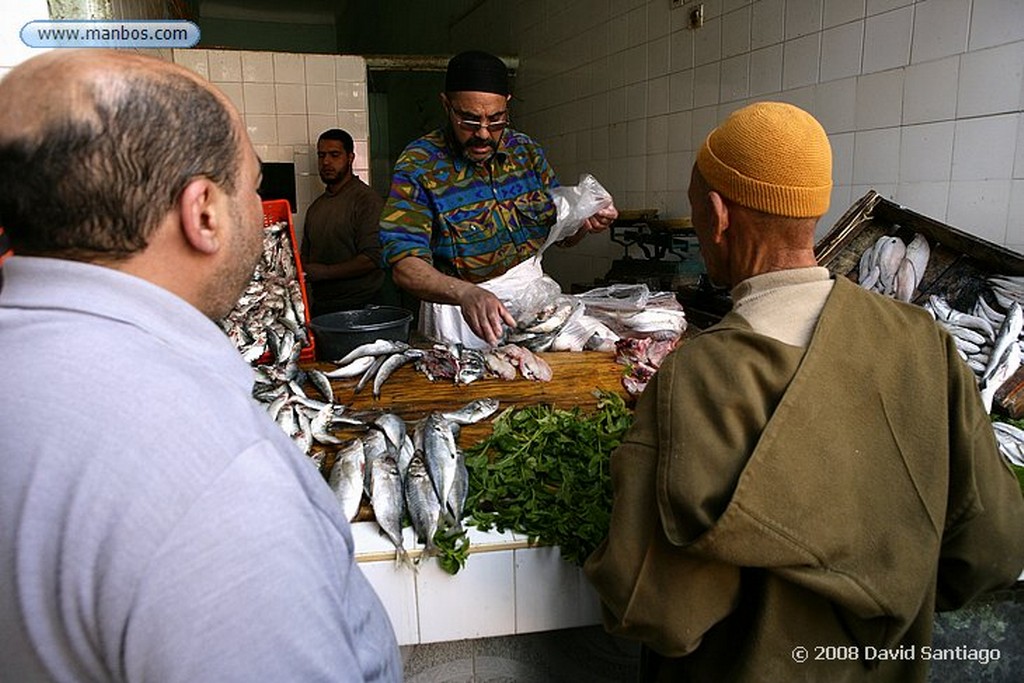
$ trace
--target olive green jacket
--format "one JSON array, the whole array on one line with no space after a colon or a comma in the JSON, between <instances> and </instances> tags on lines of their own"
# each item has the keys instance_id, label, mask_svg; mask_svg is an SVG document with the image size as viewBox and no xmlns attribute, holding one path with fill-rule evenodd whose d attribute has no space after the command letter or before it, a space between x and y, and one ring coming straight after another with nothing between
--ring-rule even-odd
<instances>
[{"instance_id":1,"label":"olive green jacket","mask_svg":"<svg viewBox=\"0 0 1024 683\"><path fill-rule=\"evenodd\" d=\"M1001 458L974 380L951 340L922 309L883 298L839 278L825 306L806 352L756 333L735 313L680 347L665 362L637 404L635 424L611 460L614 500L609 538L587 561L586 572L602 597L608 630L638 639L664 657L649 673L649 680L696 681L924 681L928 667L919 650L930 642L933 610L957 608L981 592L1013 583L1024 564L1024 502L1014 476ZM880 660L884 653L907 656L909 644L918 646L911 660Z\"/></svg>"}]
</instances>

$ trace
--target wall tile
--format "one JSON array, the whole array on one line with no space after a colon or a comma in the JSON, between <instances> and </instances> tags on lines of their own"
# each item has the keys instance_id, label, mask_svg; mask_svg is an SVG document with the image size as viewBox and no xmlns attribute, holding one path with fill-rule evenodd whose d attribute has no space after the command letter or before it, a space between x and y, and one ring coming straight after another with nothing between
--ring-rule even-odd
<instances>
[{"instance_id":1,"label":"wall tile","mask_svg":"<svg viewBox=\"0 0 1024 683\"><path fill-rule=\"evenodd\" d=\"M985 118L958 120L955 125L952 171L952 181L960 181L991 180L1011 177L1013 167L1018 123L1018 115L1005 115Z\"/></svg>"},{"instance_id":2,"label":"wall tile","mask_svg":"<svg viewBox=\"0 0 1024 683\"><path fill-rule=\"evenodd\" d=\"M720 70L720 63L716 62L705 66L697 67L694 71L694 106L699 107L717 103L719 96Z\"/></svg>"},{"instance_id":3,"label":"wall tile","mask_svg":"<svg viewBox=\"0 0 1024 683\"><path fill-rule=\"evenodd\" d=\"M307 114L306 95L306 89L304 85L300 83L278 83L274 85L276 111L279 114Z\"/></svg>"},{"instance_id":4,"label":"wall tile","mask_svg":"<svg viewBox=\"0 0 1024 683\"><path fill-rule=\"evenodd\" d=\"M968 25L971 11L971 0L928 0L915 5L911 60L912 64L927 61L961 53L967 48Z\"/></svg>"},{"instance_id":5,"label":"wall tile","mask_svg":"<svg viewBox=\"0 0 1024 683\"><path fill-rule=\"evenodd\" d=\"M668 189L670 196L675 193L685 194L688 188L693 163L694 155L692 152L671 152L667 156Z\"/></svg>"},{"instance_id":6,"label":"wall tile","mask_svg":"<svg viewBox=\"0 0 1024 683\"><path fill-rule=\"evenodd\" d=\"M1019 0L980 0L973 3L968 47L970 51L1003 44L1024 39L1024 3Z\"/></svg>"},{"instance_id":7,"label":"wall tile","mask_svg":"<svg viewBox=\"0 0 1024 683\"><path fill-rule=\"evenodd\" d=\"M639 155L644 154L646 148L648 121L643 119L638 119L627 123L627 136L626 138L627 146L626 156Z\"/></svg>"},{"instance_id":8,"label":"wall tile","mask_svg":"<svg viewBox=\"0 0 1024 683\"><path fill-rule=\"evenodd\" d=\"M667 153L659 153L655 154L648 154L646 158L647 159L646 174L645 178L646 182L646 188L648 192L663 192L667 190Z\"/></svg>"},{"instance_id":9,"label":"wall tile","mask_svg":"<svg viewBox=\"0 0 1024 683\"><path fill-rule=\"evenodd\" d=\"M303 114L298 115L293 114L279 115L277 122L279 144L288 145L305 144L309 142L307 117Z\"/></svg>"},{"instance_id":10,"label":"wall tile","mask_svg":"<svg viewBox=\"0 0 1024 683\"><path fill-rule=\"evenodd\" d=\"M782 89L783 59L783 45L773 45L759 50L754 50L751 54L750 64L749 91L751 96L777 92Z\"/></svg>"},{"instance_id":11,"label":"wall tile","mask_svg":"<svg viewBox=\"0 0 1024 683\"><path fill-rule=\"evenodd\" d=\"M918 0L867 0L866 11L869 16L893 10L902 7L914 4Z\"/></svg>"},{"instance_id":12,"label":"wall tile","mask_svg":"<svg viewBox=\"0 0 1024 683\"><path fill-rule=\"evenodd\" d=\"M591 122L594 127L605 126L609 123L609 116L608 95L607 91L603 91L588 98L587 106L591 112Z\"/></svg>"},{"instance_id":13,"label":"wall tile","mask_svg":"<svg viewBox=\"0 0 1024 683\"><path fill-rule=\"evenodd\" d=\"M1014 250L1024 253L1024 181L1014 180L1011 184L1011 197L1007 223L1006 240L1007 244L1017 245Z\"/></svg>"},{"instance_id":14,"label":"wall tile","mask_svg":"<svg viewBox=\"0 0 1024 683\"><path fill-rule=\"evenodd\" d=\"M865 0L824 0L823 23L824 28L828 28L849 22L862 19L865 15Z\"/></svg>"},{"instance_id":15,"label":"wall tile","mask_svg":"<svg viewBox=\"0 0 1024 683\"><path fill-rule=\"evenodd\" d=\"M271 83L274 81L273 61L272 53L264 52L242 51L240 55L242 62L242 79L246 82Z\"/></svg>"},{"instance_id":16,"label":"wall tile","mask_svg":"<svg viewBox=\"0 0 1024 683\"><path fill-rule=\"evenodd\" d=\"M1019 114L1018 117L1019 122L1017 136L1016 152L1014 165L1013 178L1018 179L1024 179L1024 114Z\"/></svg>"},{"instance_id":17,"label":"wall tile","mask_svg":"<svg viewBox=\"0 0 1024 683\"><path fill-rule=\"evenodd\" d=\"M210 80L219 83L228 82L237 83L242 81L241 57L239 51L221 50L209 50L208 55Z\"/></svg>"},{"instance_id":18,"label":"wall tile","mask_svg":"<svg viewBox=\"0 0 1024 683\"><path fill-rule=\"evenodd\" d=\"M667 125L667 141L668 145L667 149L671 152L680 152L692 149L691 142L691 113L688 111L684 111L675 113L669 115Z\"/></svg>"},{"instance_id":19,"label":"wall tile","mask_svg":"<svg viewBox=\"0 0 1024 683\"><path fill-rule=\"evenodd\" d=\"M613 124L622 122L627 119L627 103L626 88L623 87L612 90L609 94L609 121Z\"/></svg>"},{"instance_id":20,"label":"wall tile","mask_svg":"<svg viewBox=\"0 0 1024 683\"><path fill-rule=\"evenodd\" d=\"M646 7L638 7L629 12L627 18L627 43L629 47L633 47L643 45L647 39L647 30Z\"/></svg>"},{"instance_id":21,"label":"wall tile","mask_svg":"<svg viewBox=\"0 0 1024 683\"><path fill-rule=\"evenodd\" d=\"M336 114L339 108L337 95L338 91L335 85L331 84L307 84L304 89L304 94L307 110L309 114L329 115Z\"/></svg>"},{"instance_id":22,"label":"wall tile","mask_svg":"<svg viewBox=\"0 0 1024 683\"><path fill-rule=\"evenodd\" d=\"M307 84L334 84L336 80L335 69L335 57L331 55L316 55L308 54L304 56L304 66L305 80Z\"/></svg>"},{"instance_id":23,"label":"wall tile","mask_svg":"<svg viewBox=\"0 0 1024 683\"><path fill-rule=\"evenodd\" d=\"M857 82L857 78L849 78L818 85L815 90L815 116L829 134L849 132L855 130L855 125Z\"/></svg>"},{"instance_id":24,"label":"wall tile","mask_svg":"<svg viewBox=\"0 0 1024 683\"><path fill-rule=\"evenodd\" d=\"M860 130L898 125L902 119L903 69L896 70L862 76L857 80L856 127Z\"/></svg>"},{"instance_id":25,"label":"wall tile","mask_svg":"<svg viewBox=\"0 0 1024 683\"><path fill-rule=\"evenodd\" d=\"M955 56L932 62L912 65L906 68L905 73L903 99L903 122L909 124L953 119L956 111L958 73L961 57Z\"/></svg>"},{"instance_id":26,"label":"wall tile","mask_svg":"<svg viewBox=\"0 0 1024 683\"><path fill-rule=\"evenodd\" d=\"M831 194L829 211L819 221L815 231L815 241L818 242L823 238L831 231L835 224L845 213L852 204L850 186L834 186Z\"/></svg>"},{"instance_id":27,"label":"wall tile","mask_svg":"<svg viewBox=\"0 0 1024 683\"><path fill-rule=\"evenodd\" d=\"M579 568L561 559L558 548L546 547L515 550L516 614L516 634L575 627L601 623L600 601Z\"/></svg>"},{"instance_id":28,"label":"wall tile","mask_svg":"<svg viewBox=\"0 0 1024 683\"><path fill-rule=\"evenodd\" d=\"M336 57L335 70L336 68L336 79L340 81L365 82L367 76L365 61L362 57L345 55Z\"/></svg>"},{"instance_id":29,"label":"wall tile","mask_svg":"<svg viewBox=\"0 0 1024 683\"><path fill-rule=\"evenodd\" d=\"M930 181L949 181L953 151L954 125L952 121L908 126L902 127L901 140L899 180L900 184Z\"/></svg>"},{"instance_id":30,"label":"wall tile","mask_svg":"<svg viewBox=\"0 0 1024 683\"><path fill-rule=\"evenodd\" d=\"M751 32L751 49L756 49L779 43L784 39L785 17L784 0L762 0L752 5Z\"/></svg>"},{"instance_id":31,"label":"wall tile","mask_svg":"<svg viewBox=\"0 0 1024 683\"><path fill-rule=\"evenodd\" d=\"M721 61L720 84L719 100L725 102L735 101L747 97L749 90L749 55L745 54Z\"/></svg>"},{"instance_id":32,"label":"wall tile","mask_svg":"<svg viewBox=\"0 0 1024 683\"><path fill-rule=\"evenodd\" d=\"M718 125L721 119L719 115L717 106L711 106L692 110L691 115L691 144L690 149L694 150L698 149L703 143L708 134Z\"/></svg>"},{"instance_id":33,"label":"wall tile","mask_svg":"<svg viewBox=\"0 0 1024 683\"><path fill-rule=\"evenodd\" d=\"M647 67L647 52L645 46L641 46L631 47L625 54L626 66L626 84L632 84L642 82L647 80L648 76Z\"/></svg>"},{"instance_id":34,"label":"wall tile","mask_svg":"<svg viewBox=\"0 0 1024 683\"><path fill-rule=\"evenodd\" d=\"M608 68L609 88L618 88L627 85L627 61L625 57L625 53L619 53L616 58L610 58Z\"/></svg>"},{"instance_id":35,"label":"wall tile","mask_svg":"<svg viewBox=\"0 0 1024 683\"><path fill-rule=\"evenodd\" d=\"M273 53L274 73L275 82L280 83L294 83L301 84L305 83L304 57L300 54L288 53Z\"/></svg>"},{"instance_id":36,"label":"wall tile","mask_svg":"<svg viewBox=\"0 0 1024 683\"><path fill-rule=\"evenodd\" d=\"M852 183L855 137L855 133L843 133L841 134L829 135L830 144L832 148L833 158L833 186L848 186Z\"/></svg>"},{"instance_id":37,"label":"wall tile","mask_svg":"<svg viewBox=\"0 0 1024 683\"><path fill-rule=\"evenodd\" d=\"M690 109L693 105L693 92L694 70L688 70L683 72L673 73L669 78L669 111L673 112Z\"/></svg>"},{"instance_id":38,"label":"wall tile","mask_svg":"<svg viewBox=\"0 0 1024 683\"><path fill-rule=\"evenodd\" d=\"M670 72L670 40L667 34L647 44L647 57L648 77L652 78L665 75Z\"/></svg>"},{"instance_id":39,"label":"wall tile","mask_svg":"<svg viewBox=\"0 0 1024 683\"><path fill-rule=\"evenodd\" d=\"M927 182L901 183L897 186L896 201L913 211L946 223L946 208L948 203L950 182L944 182Z\"/></svg>"},{"instance_id":40,"label":"wall tile","mask_svg":"<svg viewBox=\"0 0 1024 683\"><path fill-rule=\"evenodd\" d=\"M669 2L657 2L651 3L646 3L647 15L647 36L648 40L652 40L669 35L671 20L670 13L671 7Z\"/></svg>"},{"instance_id":41,"label":"wall tile","mask_svg":"<svg viewBox=\"0 0 1024 683\"><path fill-rule=\"evenodd\" d=\"M783 71L783 89L789 89L817 82L820 57L820 42L821 34L816 33L792 40L787 40L784 46Z\"/></svg>"},{"instance_id":42,"label":"wall tile","mask_svg":"<svg viewBox=\"0 0 1024 683\"><path fill-rule=\"evenodd\" d=\"M694 65L694 47L693 32L688 29L684 28L675 31L669 36L670 46L670 71L677 72L686 69L691 69Z\"/></svg>"},{"instance_id":43,"label":"wall tile","mask_svg":"<svg viewBox=\"0 0 1024 683\"><path fill-rule=\"evenodd\" d=\"M419 644L418 617L415 574L406 568L396 568L393 561L360 563L359 567L373 588L388 614L399 645Z\"/></svg>"},{"instance_id":44,"label":"wall tile","mask_svg":"<svg viewBox=\"0 0 1024 683\"><path fill-rule=\"evenodd\" d=\"M1004 244L1007 234L1006 230L1012 180L987 180L985 181L954 181L950 183L950 192L946 222L955 227L998 244Z\"/></svg>"},{"instance_id":45,"label":"wall tile","mask_svg":"<svg viewBox=\"0 0 1024 683\"><path fill-rule=\"evenodd\" d=\"M751 18L751 6L746 6L741 9L725 14L722 19L722 56L726 58L750 52Z\"/></svg>"},{"instance_id":46,"label":"wall tile","mask_svg":"<svg viewBox=\"0 0 1024 683\"><path fill-rule=\"evenodd\" d=\"M795 88L778 93L775 97L776 100L794 105L816 116L815 108L815 96L816 86L805 86L803 87ZM729 105L728 109L724 111L720 110L720 118L724 119L733 110L739 107L739 103Z\"/></svg>"},{"instance_id":47,"label":"wall tile","mask_svg":"<svg viewBox=\"0 0 1024 683\"><path fill-rule=\"evenodd\" d=\"M315 141L323 131L333 128L341 127L346 130L355 137L356 133L349 127L345 124L340 124L337 115L308 115L308 120L309 140Z\"/></svg>"},{"instance_id":48,"label":"wall tile","mask_svg":"<svg viewBox=\"0 0 1024 683\"><path fill-rule=\"evenodd\" d=\"M262 114L251 114L247 112L244 117L248 134L254 145L274 145L278 144L276 125L276 117L272 114L268 115Z\"/></svg>"},{"instance_id":49,"label":"wall tile","mask_svg":"<svg viewBox=\"0 0 1024 683\"><path fill-rule=\"evenodd\" d=\"M648 81L647 86L647 116L657 116L668 113L669 109L669 76L665 76Z\"/></svg>"},{"instance_id":50,"label":"wall tile","mask_svg":"<svg viewBox=\"0 0 1024 683\"><path fill-rule=\"evenodd\" d=\"M624 13L612 18L609 23L609 54L611 55L629 48L629 30L628 13Z\"/></svg>"},{"instance_id":51,"label":"wall tile","mask_svg":"<svg viewBox=\"0 0 1024 683\"><path fill-rule=\"evenodd\" d=\"M647 114L646 104L647 100L647 82L642 82L627 86L626 91L627 119L631 121L645 117Z\"/></svg>"},{"instance_id":52,"label":"wall tile","mask_svg":"<svg viewBox=\"0 0 1024 683\"><path fill-rule=\"evenodd\" d=\"M626 188L627 194L633 192L642 193L646 191L646 156L628 156L626 159Z\"/></svg>"},{"instance_id":53,"label":"wall tile","mask_svg":"<svg viewBox=\"0 0 1024 683\"><path fill-rule=\"evenodd\" d=\"M703 27L694 32L694 57L695 65L700 66L719 61L722 55L721 51L722 35L721 30L722 20L706 20Z\"/></svg>"},{"instance_id":54,"label":"wall tile","mask_svg":"<svg viewBox=\"0 0 1024 683\"><path fill-rule=\"evenodd\" d=\"M854 150L853 184L876 184L895 183L898 179L900 130L896 128L879 129L855 133Z\"/></svg>"},{"instance_id":55,"label":"wall tile","mask_svg":"<svg viewBox=\"0 0 1024 683\"><path fill-rule=\"evenodd\" d=\"M241 83L215 83L214 85L225 94L239 112L244 112L244 104L243 87Z\"/></svg>"},{"instance_id":56,"label":"wall tile","mask_svg":"<svg viewBox=\"0 0 1024 683\"><path fill-rule=\"evenodd\" d=\"M822 82L860 74L861 66L863 39L863 22L854 22L845 24L823 32L821 43L821 68L820 78Z\"/></svg>"},{"instance_id":57,"label":"wall tile","mask_svg":"<svg viewBox=\"0 0 1024 683\"><path fill-rule=\"evenodd\" d=\"M787 41L821 31L822 26L822 12L823 0L787 0L785 12L785 37Z\"/></svg>"},{"instance_id":58,"label":"wall tile","mask_svg":"<svg viewBox=\"0 0 1024 683\"><path fill-rule=\"evenodd\" d=\"M416 578L419 612L420 641L426 643L493 636L515 632L515 591L513 550L475 554L457 576L451 576L439 568L434 561L420 566Z\"/></svg>"},{"instance_id":59,"label":"wall tile","mask_svg":"<svg viewBox=\"0 0 1024 683\"><path fill-rule=\"evenodd\" d=\"M209 51L201 49L183 50L174 50L174 59L175 63L188 69L208 80L210 79L210 74L208 56Z\"/></svg>"},{"instance_id":60,"label":"wall tile","mask_svg":"<svg viewBox=\"0 0 1024 683\"><path fill-rule=\"evenodd\" d=\"M243 86L243 92L245 103L245 110L246 114L276 114L276 102L274 85L270 83L245 83Z\"/></svg>"},{"instance_id":61,"label":"wall tile","mask_svg":"<svg viewBox=\"0 0 1024 683\"><path fill-rule=\"evenodd\" d=\"M960 74L957 101L957 118L1021 110L1022 85L1024 81L1024 42L1020 42L961 55Z\"/></svg>"},{"instance_id":62,"label":"wall tile","mask_svg":"<svg viewBox=\"0 0 1024 683\"><path fill-rule=\"evenodd\" d=\"M862 73L870 73L905 66L909 61L914 12L912 7L906 7L880 15L872 16L866 19Z\"/></svg>"},{"instance_id":63,"label":"wall tile","mask_svg":"<svg viewBox=\"0 0 1024 683\"><path fill-rule=\"evenodd\" d=\"M351 111L360 112L366 110L366 86L364 82L347 82L337 82L337 105L339 111Z\"/></svg>"}]
</instances>

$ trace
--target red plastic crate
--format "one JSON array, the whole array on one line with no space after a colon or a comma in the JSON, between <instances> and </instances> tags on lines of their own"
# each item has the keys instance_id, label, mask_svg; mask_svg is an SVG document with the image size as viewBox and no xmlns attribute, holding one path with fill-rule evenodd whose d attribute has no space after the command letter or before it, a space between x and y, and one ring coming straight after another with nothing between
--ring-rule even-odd
<instances>
[{"instance_id":1,"label":"red plastic crate","mask_svg":"<svg viewBox=\"0 0 1024 683\"><path fill-rule=\"evenodd\" d=\"M302 268L299 245L295 234L289 200L267 200L262 202L264 221L264 228L280 222L287 222L289 235L292 247L297 275L299 281L304 310L304 317L307 328L307 341L298 358L303 361L315 361L315 342L312 334L309 330L310 312L308 297L305 282L304 272Z\"/></svg>"}]
</instances>

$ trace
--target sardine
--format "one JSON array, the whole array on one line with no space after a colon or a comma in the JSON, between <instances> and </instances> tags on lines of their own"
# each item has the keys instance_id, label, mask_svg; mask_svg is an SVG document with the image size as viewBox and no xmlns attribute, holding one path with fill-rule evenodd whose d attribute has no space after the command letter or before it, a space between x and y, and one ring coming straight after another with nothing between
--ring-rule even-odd
<instances>
[{"instance_id":1,"label":"sardine","mask_svg":"<svg viewBox=\"0 0 1024 683\"><path fill-rule=\"evenodd\" d=\"M362 356L345 365L341 366L334 370L323 373L326 378L331 379L342 379L360 376L375 362L375 356Z\"/></svg>"},{"instance_id":2,"label":"sardine","mask_svg":"<svg viewBox=\"0 0 1024 683\"><path fill-rule=\"evenodd\" d=\"M480 351L473 349L462 349L458 358L459 368L457 373L454 379L456 384L468 384L479 379L483 378L486 372L486 362L483 355Z\"/></svg>"},{"instance_id":3,"label":"sardine","mask_svg":"<svg viewBox=\"0 0 1024 683\"><path fill-rule=\"evenodd\" d=\"M552 377L552 372L550 367L544 360L527 349L514 345L507 345L497 348L496 352L500 353L510 361L516 365L524 378L532 380L549 381Z\"/></svg>"},{"instance_id":4,"label":"sardine","mask_svg":"<svg viewBox=\"0 0 1024 683\"><path fill-rule=\"evenodd\" d=\"M915 233L914 237L906 247L905 258L913 264L914 270L916 277L915 288L919 285L925 276L926 270L930 257L930 247L926 238L920 233Z\"/></svg>"},{"instance_id":5,"label":"sardine","mask_svg":"<svg viewBox=\"0 0 1024 683\"><path fill-rule=\"evenodd\" d=\"M456 449L456 463L454 480L446 504L446 510L450 528L457 532L462 530L462 518L468 494L468 486L469 482L468 471L465 461L465 457L461 449Z\"/></svg>"},{"instance_id":6,"label":"sardine","mask_svg":"<svg viewBox=\"0 0 1024 683\"><path fill-rule=\"evenodd\" d=\"M371 429L361 437L364 452L365 468L364 486L367 494L372 495L373 480L372 477L372 466L375 461L388 457L389 453L385 436L379 431Z\"/></svg>"},{"instance_id":7,"label":"sardine","mask_svg":"<svg viewBox=\"0 0 1024 683\"><path fill-rule=\"evenodd\" d=\"M373 424L383 432L387 440L389 452L396 457L403 444L406 434L407 429L405 421L401 417L390 412L385 412L373 420Z\"/></svg>"},{"instance_id":8,"label":"sardine","mask_svg":"<svg viewBox=\"0 0 1024 683\"><path fill-rule=\"evenodd\" d=\"M1024 312L1019 304L1013 302L995 337L990 355L989 363L982 377L982 384L987 383L988 379L993 376L1000 365L1004 365L1012 358L1007 355L1011 348L1017 346L1018 339L1024 326ZM1019 364L1020 348L1016 349Z\"/></svg>"},{"instance_id":9,"label":"sardine","mask_svg":"<svg viewBox=\"0 0 1024 683\"><path fill-rule=\"evenodd\" d=\"M858 264L858 283L863 284L868 278L872 270L873 265L872 261L874 253L874 244L864 250Z\"/></svg>"},{"instance_id":10,"label":"sardine","mask_svg":"<svg viewBox=\"0 0 1024 683\"><path fill-rule=\"evenodd\" d=\"M399 451L398 463L400 474L404 477L406 476L410 462L416 450L414 446L412 438L406 433Z\"/></svg>"},{"instance_id":11,"label":"sardine","mask_svg":"<svg viewBox=\"0 0 1024 683\"><path fill-rule=\"evenodd\" d=\"M1024 431L1014 426L1003 422L997 421L992 423L993 428L999 445L999 450L1010 463L1024 468Z\"/></svg>"},{"instance_id":12,"label":"sardine","mask_svg":"<svg viewBox=\"0 0 1024 683\"><path fill-rule=\"evenodd\" d=\"M516 367L505 357L490 350L484 353L485 362L488 370L499 378L507 381L516 379L517 374Z\"/></svg>"},{"instance_id":13,"label":"sardine","mask_svg":"<svg viewBox=\"0 0 1024 683\"><path fill-rule=\"evenodd\" d=\"M310 421L310 432L313 439L322 444L339 444L344 442L331 434L329 430L334 418L334 412L331 403L320 409Z\"/></svg>"},{"instance_id":14,"label":"sardine","mask_svg":"<svg viewBox=\"0 0 1024 683\"><path fill-rule=\"evenodd\" d=\"M381 340L380 339L361 345L357 347L335 363L343 366L359 358L366 356L384 356L404 351L409 349L409 345L403 341Z\"/></svg>"},{"instance_id":15,"label":"sardine","mask_svg":"<svg viewBox=\"0 0 1024 683\"><path fill-rule=\"evenodd\" d=\"M447 501L455 478L457 448L450 424L440 413L433 412L427 415L423 424L423 450L425 455L426 465L431 477L439 501Z\"/></svg>"},{"instance_id":16,"label":"sardine","mask_svg":"<svg viewBox=\"0 0 1024 683\"><path fill-rule=\"evenodd\" d=\"M374 361L363 374L353 390L353 393L359 393L369 381L373 377L375 376L388 357L386 356L377 356Z\"/></svg>"},{"instance_id":17,"label":"sardine","mask_svg":"<svg viewBox=\"0 0 1024 683\"><path fill-rule=\"evenodd\" d=\"M536 319L529 324L523 327L523 331L541 334L550 333L559 329L569 318L574 310L574 303L570 300L566 300L559 304L554 305L541 310Z\"/></svg>"},{"instance_id":18,"label":"sardine","mask_svg":"<svg viewBox=\"0 0 1024 683\"><path fill-rule=\"evenodd\" d=\"M452 422L463 425L473 424L487 418L496 412L499 406L499 401L491 398L484 398L471 401L456 411L446 412L442 413L443 417Z\"/></svg>"},{"instance_id":19,"label":"sardine","mask_svg":"<svg viewBox=\"0 0 1024 683\"><path fill-rule=\"evenodd\" d=\"M441 513L441 506L426 467L422 452L416 452L411 459L404 481L404 487L406 506L415 532L420 541L425 544L425 555L435 555L437 551L434 541Z\"/></svg>"},{"instance_id":20,"label":"sardine","mask_svg":"<svg viewBox=\"0 0 1024 683\"><path fill-rule=\"evenodd\" d=\"M373 385L373 395L376 399L380 397L382 385L391 375L397 369L409 362L423 355L422 351L411 349L387 356L376 373Z\"/></svg>"},{"instance_id":21,"label":"sardine","mask_svg":"<svg viewBox=\"0 0 1024 683\"><path fill-rule=\"evenodd\" d=\"M979 383L979 388L986 411L991 412L994 396L1003 383L1013 375L1021 365L1021 352L1018 343L1013 343L1008 346L996 364L991 361L986 367Z\"/></svg>"},{"instance_id":22,"label":"sardine","mask_svg":"<svg viewBox=\"0 0 1024 683\"><path fill-rule=\"evenodd\" d=\"M310 368L306 373L308 378L313 385L324 397L329 402L334 402L334 393L330 381L321 370Z\"/></svg>"},{"instance_id":23,"label":"sardine","mask_svg":"<svg viewBox=\"0 0 1024 683\"><path fill-rule=\"evenodd\" d=\"M881 272L880 268L877 264L872 266L867 276L859 282L860 286L865 289L870 290L874 289L880 280Z\"/></svg>"},{"instance_id":24,"label":"sardine","mask_svg":"<svg viewBox=\"0 0 1024 683\"><path fill-rule=\"evenodd\" d=\"M357 516L364 489L364 474L365 460L362 443L357 439L351 441L337 452L336 458L327 483L341 505L344 514L347 520L351 521Z\"/></svg>"},{"instance_id":25,"label":"sardine","mask_svg":"<svg viewBox=\"0 0 1024 683\"><path fill-rule=\"evenodd\" d=\"M368 462L367 466L371 468L373 482L371 500L376 520L382 532L389 538L396 548L396 565L403 564L412 565L405 548L402 530L402 521L405 514L405 504L402 481L399 475L397 464L392 457L384 457L373 461L372 467Z\"/></svg>"}]
</instances>

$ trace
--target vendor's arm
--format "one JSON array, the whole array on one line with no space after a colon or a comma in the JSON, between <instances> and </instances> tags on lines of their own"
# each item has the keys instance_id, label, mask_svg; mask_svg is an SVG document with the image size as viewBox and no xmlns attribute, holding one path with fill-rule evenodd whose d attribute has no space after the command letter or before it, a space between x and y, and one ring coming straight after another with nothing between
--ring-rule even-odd
<instances>
[{"instance_id":1,"label":"vendor's arm","mask_svg":"<svg viewBox=\"0 0 1024 683\"><path fill-rule=\"evenodd\" d=\"M613 203L585 220L581 228L574 234L558 242L559 246L566 247L571 247L577 244L590 233L598 233L608 229L618 216L618 212Z\"/></svg>"},{"instance_id":2,"label":"vendor's arm","mask_svg":"<svg viewBox=\"0 0 1024 683\"><path fill-rule=\"evenodd\" d=\"M494 345L503 334L503 324L514 328L517 322L494 294L474 284L443 274L422 258L411 256L399 260L393 264L392 276L396 285L423 300L460 306L463 318L475 335Z\"/></svg>"},{"instance_id":3,"label":"vendor's arm","mask_svg":"<svg viewBox=\"0 0 1024 683\"><path fill-rule=\"evenodd\" d=\"M318 281L334 279L352 279L371 272L377 269L378 265L365 254L360 254L343 262L333 264L315 263L304 263L303 267L308 281Z\"/></svg>"},{"instance_id":4,"label":"vendor's arm","mask_svg":"<svg viewBox=\"0 0 1024 683\"><path fill-rule=\"evenodd\" d=\"M314 281L357 278L372 272L380 267L381 250L379 234L380 216L384 201L375 193L368 191L359 197L353 216L352 229L354 233L354 240L359 252L354 257L338 263L321 263L309 261L309 241L304 239L302 251L303 265L307 280Z\"/></svg>"}]
</instances>

